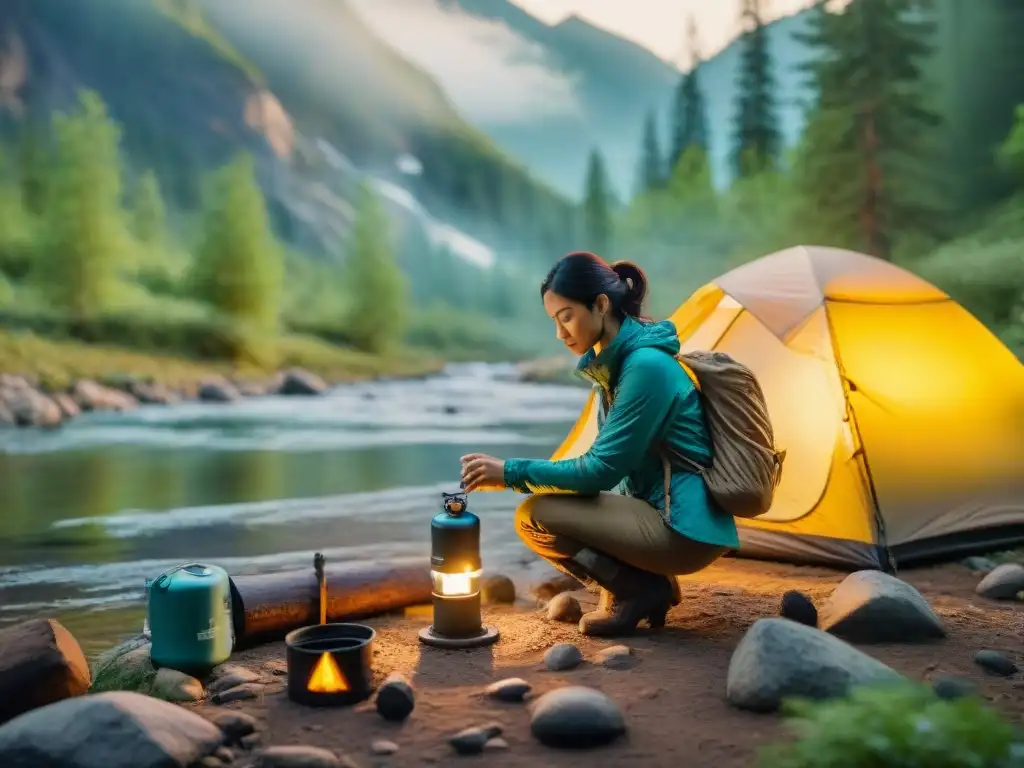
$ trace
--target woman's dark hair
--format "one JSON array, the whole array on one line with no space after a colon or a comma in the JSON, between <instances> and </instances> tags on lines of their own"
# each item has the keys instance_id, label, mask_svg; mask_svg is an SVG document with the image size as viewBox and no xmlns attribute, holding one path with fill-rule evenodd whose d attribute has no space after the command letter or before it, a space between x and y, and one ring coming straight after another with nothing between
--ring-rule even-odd
<instances>
[{"instance_id":1,"label":"woman's dark hair","mask_svg":"<svg viewBox=\"0 0 1024 768\"><path fill-rule=\"evenodd\" d=\"M590 252L575 252L562 257L552 268L541 284L541 298L550 290L591 310L598 297L603 294L609 298L613 315L620 321L627 316L643 319L642 305L647 293L647 280L643 271L634 263L627 261L619 261L610 265L600 257Z\"/></svg>"}]
</instances>

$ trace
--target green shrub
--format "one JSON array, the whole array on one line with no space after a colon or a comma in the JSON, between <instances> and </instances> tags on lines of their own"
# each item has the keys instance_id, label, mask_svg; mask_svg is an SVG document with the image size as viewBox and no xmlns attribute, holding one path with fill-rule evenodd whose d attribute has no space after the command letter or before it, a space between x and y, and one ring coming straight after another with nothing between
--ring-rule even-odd
<instances>
[{"instance_id":1,"label":"green shrub","mask_svg":"<svg viewBox=\"0 0 1024 768\"><path fill-rule=\"evenodd\" d=\"M438 302L429 308L412 316L410 326L406 332L406 341L411 345L430 350L449 360L460 361L489 362L518 360L537 356L530 348L529 340L514 327L515 320L500 324L492 318L456 309Z\"/></svg>"},{"instance_id":2,"label":"green shrub","mask_svg":"<svg viewBox=\"0 0 1024 768\"><path fill-rule=\"evenodd\" d=\"M761 756L759 768L1019 768L1024 762L1024 745L1010 724L978 698L968 697L955 700L940 700L930 688L914 684L854 689L848 698L826 702L796 701L787 703L786 710L797 738L794 742L770 747Z\"/></svg>"}]
</instances>

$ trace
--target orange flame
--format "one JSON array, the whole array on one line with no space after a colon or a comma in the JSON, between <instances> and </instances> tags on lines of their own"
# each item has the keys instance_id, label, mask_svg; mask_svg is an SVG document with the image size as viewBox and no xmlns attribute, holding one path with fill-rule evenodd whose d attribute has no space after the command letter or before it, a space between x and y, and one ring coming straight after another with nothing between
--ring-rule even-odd
<instances>
[{"instance_id":1,"label":"orange flame","mask_svg":"<svg viewBox=\"0 0 1024 768\"><path fill-rule=\"evenodd\" d=\"M345 692L349 690L348 684L341 672L334 659L329 652L323 652L309 679L307 686L308 691L316 693L325 693L329 694Z\"/></svg>"}]
</instances>

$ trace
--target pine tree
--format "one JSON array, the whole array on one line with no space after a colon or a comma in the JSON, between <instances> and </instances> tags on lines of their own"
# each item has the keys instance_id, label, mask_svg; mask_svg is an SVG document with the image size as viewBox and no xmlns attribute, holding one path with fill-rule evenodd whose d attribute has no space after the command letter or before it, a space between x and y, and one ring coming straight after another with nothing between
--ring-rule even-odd
<instances>
[{"instance_id":1,"label":"pine tree","mask_svg":"<svg viewBox=\"0 0 1024 768\"><path fill-rule=\"evenodd\" d=\"M603 158L599 151L594 148L589 157L583 206L583 225L586 242L584 247L605 256L612 239L611 200L608 179Z\"/></svg>"},{"instance_id":2,"label":"pine tree","mask_svg":"<svg viewBox=\"0 0 1024 768\"><path fill-rule=\"evenodd\" d=\"M819 54L807 65L819 102L807 125L795 168L799 192L807 209L813 209L820 231L830 244L859 249L883 258L891 258L895 240L925 238L938 234L941 226L941 183L935 176L931 142L941 121L925 107L922 92L922 66L929 56L933 27L925 14L926 6L914 0L857 0L840 13L829 13L822 4L815 9L809 32L799 38Z\"/></svg>"},{"instance_id":3,"label":"pine tree","mask_svg":"<svg viewBox=\"0 0 1024 768\"><path fill-rule=\"evenodd\" d=\"M644 121L640 161L636 192L640 194L646 191L660 188L664 182L663 157L661 151L657 128L657 121L654 112L649 112Z\"/></svg>"},{"instance_id":4,"label":"pine tree","mask_svg":"<svg viewBox=\"0 0 1024 768\"><path fill-rule=\"evenodd\" d=\"M734 135L733 164L736 175L740 177L756 173L765 168L775 168L781 148L781 136L778 126L774 93L775 86L772 57L768 47L768 33L762 17L762 0L743 0L742 21L746 29L741 38L741 55L737 87L738 91Z\"/></svg>"},{"instance_id":5,"label":"pine tree","mask_svg":"<svg viewBox=\"0 0 1024 768\"><path fill-rule=\"evenodd\" d=\"M120 128L109 117L104 103L96 93L86 91L81 94L77 111L71 114L56 114L53 119L53 156L44 185L46 192L44 246L36 267L40 284L55 305L79 319L90 317L106 309L112 299L126 251L127 237L121 206L121 163L119 155Z\"/></svg>"},{"instance_id":6,"label":"pine tree","mask_svg":"<svg viewBox=\"0 0 1024 768\"><path fill-rule=\"evenodd\" d=\"M142 244L151 245L160 243L164 239L166 228L166 210L157 177L152 171L147 171L138 179L133 213L133 230L136 237Z\"/></svg>"},{"instance_id":7,"label":"pine tree","mask_svg":"<svg viewBox=\"0 0 1024 768\"><path fill-rule=\"evenodd\" d=\"M690 146L697 146L707 152L709 148L705 97L700 84L700 66L702 61L699 50L698 31L694 20L691 16L688 25L687 39L690 56L689 69L681 78L676 90L674 106L672 146L669 155L669 174L673 171L684 153Z\"/></svg>"},{"instance_id":8,"label":"pine tree","mask_svg":"<svg viewBox=\"0 0 1024 768\"><path fill-rule=\"evenodd\" d=\"M406 327L407 315L407 287L404 276L398 267L387 215L371 188L364 184L359 188L356 206L356 216L345 264L345 281L349 302L345 325L347 332L359 348L374 353L386 352L400 342Z\"/></svg>"},{"instance_id":9,"label":"pine tree","mask_svg":"<svg viewBox=\"0 0 1024 768\"><path fill-rule=\"evenodd\" d=\"M283 252L271 231L265 200L255 178L253 159L247 155L241 155L229 164L217 170L210 179L204 213L202 240L195 257L191 278L197 294L229 319L251 331L270 337L277 333L282 299Z\"/></svg>"}]
</instances>

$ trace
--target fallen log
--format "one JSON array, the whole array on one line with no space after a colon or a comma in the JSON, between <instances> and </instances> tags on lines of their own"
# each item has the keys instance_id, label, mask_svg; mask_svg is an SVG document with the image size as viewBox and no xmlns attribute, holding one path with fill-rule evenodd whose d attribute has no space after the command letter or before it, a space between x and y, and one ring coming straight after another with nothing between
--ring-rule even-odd
<instances>
[{"instance_id":1,"label":"fallen log","mask_svg":"<svg viewBox=\"0 0 1024 768\"><path fill-rule=\"evenodd\" d=\"M231 577L235 648L242 648L277 639L295 628L320 623L320 592L316 574L312 565L308 569L276 573ZM422 559L370 564L326 566L327 622L341 622L380 614L414 605L431 602L431 582L428 562Z\"/></svg>"}]
</instances>

